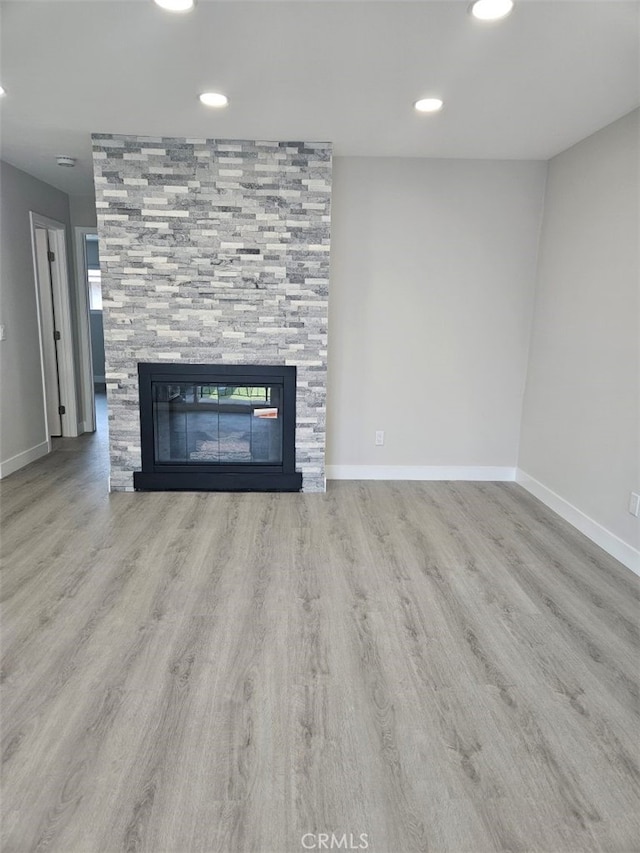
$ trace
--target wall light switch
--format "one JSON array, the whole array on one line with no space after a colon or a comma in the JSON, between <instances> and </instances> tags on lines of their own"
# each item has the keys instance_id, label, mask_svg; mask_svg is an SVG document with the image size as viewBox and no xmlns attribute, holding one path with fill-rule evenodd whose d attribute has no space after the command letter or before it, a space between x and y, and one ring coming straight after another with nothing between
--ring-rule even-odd
<instances>
[{"instance_id":1,"label":"wall light switch","mask_svg":"<svg viewBox=\"0 0 640 853\"><path fill-rule=\"evenodd\" d=\"M629 512L636 517L640 517L640 494L631 491L629 503Z\"/></svg>"},{"instance_id":2,"label":"wall light switch","mask_svg":"<svg viewBox=\"0 0 640 853\"><path fill-rule=\"evenodd\" d=\"M384 431L382 430L378 430L375 434L375 444L376 446L380 446L384 445Z\"/></svg>"}]
</instances>

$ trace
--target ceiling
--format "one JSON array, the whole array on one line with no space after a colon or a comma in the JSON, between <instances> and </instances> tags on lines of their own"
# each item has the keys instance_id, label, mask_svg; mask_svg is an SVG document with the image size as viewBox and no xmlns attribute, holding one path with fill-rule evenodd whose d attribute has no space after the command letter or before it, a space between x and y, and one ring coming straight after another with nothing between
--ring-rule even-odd
<instances>
[{"instance_id":1,"label":"ceiling","mask_svg":"<svg viewBox=\"0 0 640 853\"><path fill-rule=\"evenodd\" d=\"M70 193L92 193L90 132L197 137L333 141L336 155L402 157L547 159L638 106L639 100L639 3L614 0L519 0L509 18L489 24L475 21L467 12L467 0L325 0L200 0L192 13L177 15L165 12L149 0L3 0L0 4L0 83L8 92L0 101L0 154L4 160ZM419 115L411 108L415 99L434 94L444 99L445 107L438 115ZM231 100L227 109L215 110L201 106L196 95L209 90L224 92ZM72 155L79 161L73 170L55 165L56 154Z\"/></svg>"}]
</instances>

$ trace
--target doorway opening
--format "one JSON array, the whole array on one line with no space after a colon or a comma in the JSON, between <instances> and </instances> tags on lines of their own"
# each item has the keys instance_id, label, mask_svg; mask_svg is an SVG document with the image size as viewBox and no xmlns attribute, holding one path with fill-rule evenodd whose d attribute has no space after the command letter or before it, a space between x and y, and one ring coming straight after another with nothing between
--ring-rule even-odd
<instances>
[{"instance_id":1,"label":"doorway opening","mask_svg":"<svg viewBox=\"0 0 640 853\"><path fill-rule=\"evenodd\" d=\"M95 229L76 226L75 230L78 313L81 319L80 326L79 346L82 369L83 411L83 427L85 432L92 432L106 425L106 380L101 278L98 235Z\"/></svg>"}]
</instances>

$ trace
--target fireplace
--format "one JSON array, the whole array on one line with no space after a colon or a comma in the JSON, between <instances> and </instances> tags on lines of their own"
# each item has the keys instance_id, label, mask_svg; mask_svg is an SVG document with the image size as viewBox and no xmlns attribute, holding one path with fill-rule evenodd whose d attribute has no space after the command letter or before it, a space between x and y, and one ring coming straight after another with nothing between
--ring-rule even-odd
<instances>
[{"instance_id":1,"label":"fireplace","mask_svg":"<svg viewBox=\"0 0 640 853\"><path fill-rule=\"evenodd\" d=\"M267 491L301 491L302 474L295 470L296 371L295 366L256 366L149 363L138 363L142 471L134 472L134 489L139 490Z\"/></svg>"}]
</instances>

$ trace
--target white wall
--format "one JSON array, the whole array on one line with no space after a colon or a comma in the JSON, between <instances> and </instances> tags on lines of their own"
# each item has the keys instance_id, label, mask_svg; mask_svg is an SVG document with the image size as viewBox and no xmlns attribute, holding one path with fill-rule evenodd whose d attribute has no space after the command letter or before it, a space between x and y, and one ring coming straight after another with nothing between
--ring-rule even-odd
<instances>
[{"instance_id":1,"label":"white wall","mask_svg":"<svg viewBox=\"0 0 640 853\"><path fill-rule=\"evenodd\" d=\"M37 456L47 438L45 426L35 288L32 258L29 212L33 211L64 223L70 236L69 198L66 194L0 160L0 323L5 326L6 339L0 342L0 463L3 476ZM72 257L69 244L66 253Z\"/></svg>"},{"instance_id":2,"label":"white wall","mask_svg":"<svg viewBox=\"0 0 640 853\"><path fill-rule=\"evenodd\" d=\"M628 513L629 492L640 491L639 366L640 362L639 295L639 114L637 110L550 160L542 236L532 341L523 413L519 467L548 491L538 492L543 499L561 499L555 509L566 510L574 523L585 522L585 531L597 537L597 529L588 530L588 518L635 549L639 543L638 520Z\"/></svg>"},{"instance_id":3,"label":"white wall","mask_svg":"<svg viewBox=\"0 0 640 853\"><path fill-rule=\"evenodd\" d=\"M330 294L328 401L328 476L365 476L365 466L455 466L462 476L475 474L464 469L492 466L515 469L526 367L546 164L538 162L357 158L334 159L332 211L332 274ZM385 429L385 446L374 447L374 432ZM408 477L409 470L394 473ZM438 476L435 470L421 473Z\"/></svg>"},{"instance_id":4,"label":"white wall","mask_svg":"<svg viewBox=\"0 0 640 853\"><path fill-rule=\"evenodd\" d=\"M95 196L92 192L92 194L75 194L69 196L71 222L73 227L80 227L97 228L97 218Z\"/></svg>"}]
</instances>

